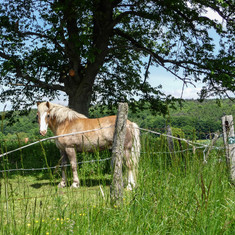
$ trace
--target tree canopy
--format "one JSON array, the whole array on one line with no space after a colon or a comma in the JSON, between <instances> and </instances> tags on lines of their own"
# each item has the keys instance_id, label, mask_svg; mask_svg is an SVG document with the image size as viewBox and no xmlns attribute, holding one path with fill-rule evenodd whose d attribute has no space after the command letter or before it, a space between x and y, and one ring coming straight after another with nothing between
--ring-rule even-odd
<instances>
[{"instance_id":1,"label":"tree canopy","mask_svg":"<svg viewBox=\"0 0 235 235\"><path fill-rule=\"evenodd\" d=\"M148 83L149 66L158 66L162 67L186 84L201 81L206 84L201 93L202 98L215 94L224 95L229 91L235 92L234 71L234 23L233 19L234 5L228 0L101 0L1 0L0 9L0 83L2 87L0 98L1 102L10 101L14 109L30 107L37 100L48 98L53 99L62 91L68 95L69 106L79 112L87 115L89 106L93 102L100 103L111 106L119 101L128 101L132 109L138 104L141 108L143 102L149 101L151 109L163 111L165 106L165 102L171 98L162 93L160 87L153 87ZM224 20L221 22L208 18L204 12L210 8ZM220 42L216 44L209 33L212 29L218 36ZM137 104L135 98L139 100Z\"/></svg>"}]
</instances>

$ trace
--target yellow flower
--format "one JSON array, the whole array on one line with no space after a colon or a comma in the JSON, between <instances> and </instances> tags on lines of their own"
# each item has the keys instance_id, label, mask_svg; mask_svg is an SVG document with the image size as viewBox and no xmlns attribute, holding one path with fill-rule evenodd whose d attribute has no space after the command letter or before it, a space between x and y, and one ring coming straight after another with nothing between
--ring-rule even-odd
<instances>
[{"instance_id":1,"label":"yellow flower","mask_svg":"<svg viewBox=\"0 0 235 235\"><path fill-rule=\"evenodd\" d=\"M61 219L57 218L57 222L58 221Z\"/></svg>"},{"instance_id":2,"label":"yellow flower","mask_svg":"<svg viewBox=\"0 0 235 235\"><path fill-rule=\"evenodd\" d=\"M38 220L36 220L35 223L38 223Z\"/></svg>"},{"instance_id":3,"label":"yellow flower","mask_svg":"<svg viewBox=\"0 0 235 235\"><path fill-rule=\"evenodd\" d=\"M32 226L30 225L32 224L27 224L28 227Z\"/></svg>"},{"instance_id":4,"label":"yellow flower","mask_svg":"<svg viewBox=\"0 0 235 235\"><path fill-rule=\"evenodd\" d=\"M46 235L49 235L49 232L46 232Z\"/></svg>"}]
</instances>

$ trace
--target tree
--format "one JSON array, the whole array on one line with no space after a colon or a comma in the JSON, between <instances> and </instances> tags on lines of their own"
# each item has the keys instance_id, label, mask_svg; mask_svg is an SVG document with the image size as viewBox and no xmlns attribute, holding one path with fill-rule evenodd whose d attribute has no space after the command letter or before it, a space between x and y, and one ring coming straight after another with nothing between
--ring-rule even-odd
<instances>
[{"instance_id":1,"label":"tree","mask_svg":"<svg viewBox=\"0 0 235 235\"><path fill-rule=\"evenodd\" d=\"M0 71L2 90L0 97L2 102L11 101L14 109L21 107L27 108L43 97L54 98L62 91L68 95L69 106L79 112L87 115L89 106L92 101L110 105L120 101L129 101L130 107L134 108L136 104L134 97L138 97L140 108L144 102L148 101L152 109L161 110L165 107L163 101L170 100L160 91L160 87L154 88L148 83L149 66L161 66L181 80L186 84L203 81L206 85L202 93L202 99L209 94L224 94L228 91L234 92L234 46L232 42L234 29L233 18L233 4L228 0L111 0L6 0L2 0L0 7ZM225 27L221 23L202 15L206 8L211 9L216 12L223 18ZM208 32L208 30L214 30L220 38L219 50ZM143 70L145 71L142 79Z\"/></svg>"}]
</instances>

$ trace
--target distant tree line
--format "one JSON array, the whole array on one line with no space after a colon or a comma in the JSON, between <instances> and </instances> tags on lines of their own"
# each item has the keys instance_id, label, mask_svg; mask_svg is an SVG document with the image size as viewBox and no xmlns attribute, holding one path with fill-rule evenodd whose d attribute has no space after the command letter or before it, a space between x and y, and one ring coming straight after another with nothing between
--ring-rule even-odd
<instances>
[{"instance_id":1,"label":"distant tree line","mask_svg":"<svg viewBox=\"0 0 235 235\"><path fill-rule=\"evenodd\" d=\"M131 120L136 122L140 127L157 131L165 134L165 128L168 124L175 128L181 129L186 138L192 139L195 134L197 139L204 139L208 138L210 134L218 130L221 130L221 117L224 115L231 115L235 116L235 103L232 101L227 99L225 100L221 100L219 103L215 100L207 100L201 103L195 100L188 100L183 102L182 106L178 104L173 107L169 107L169 113L165 116L156 115L152 114L150 110L136 110L136 112L129 112L128 117ZM9 125L9 120L5 118L3 113L1 113L2 118L1 127L0 138L9 139L17 139L18 137L23 138L35 139L39 138L39 129L36 120L36 110L32 110L28 116L18 116L18 121L11 125ZM92 107L90 110L90 117L101 117L110 114L110 111L107 107ZM111 112L115 114L115 108Z\"/></svg>"}]
</instances>

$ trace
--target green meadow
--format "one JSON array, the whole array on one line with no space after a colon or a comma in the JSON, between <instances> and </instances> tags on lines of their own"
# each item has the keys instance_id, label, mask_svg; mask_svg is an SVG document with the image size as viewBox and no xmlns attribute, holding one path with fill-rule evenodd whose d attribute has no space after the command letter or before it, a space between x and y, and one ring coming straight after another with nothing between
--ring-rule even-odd
<instances>
[{"instance_id":1,"label":"green meadow","mask_svg":"<svg viewBox=\"0 0 235 235\"><path fill-rule=\"evenodd\" d=\"M6 156L1 159L1 166L0 181L0 234L111 234L235 234L235 193L234 186L230 183L223 149L215 149L211 151L207 164L203 164L203 149L197 149L194 154L190 145L175 143L175 153L170 155L165 137L158 137L151 134L143 133L141 139L142 144L137 187L132 191L124 191L121 207L111 206L110 201L110 186L112 179L110 167L110 155L108 151L101 153L97 152L93 154L82 153L78 154L78 162L87 161L78 165L81 187L77 189L71 189L69 186L71 182L71 172L68 167L67 174L69 179L68 187L61 189L57 188L60 179L59 154L53 142L44 142ZM16 142L1 142L1 153L16 148L21 144ZM221 146L220 140L217 145ZM96 159L96 162L89 162ZM52 166L59 166L51 169Z\"/></svg>"}]
</instances>

